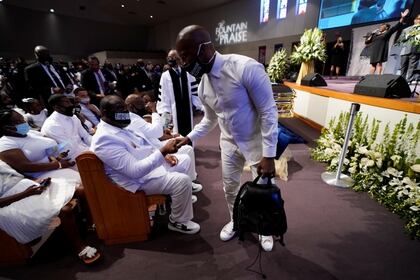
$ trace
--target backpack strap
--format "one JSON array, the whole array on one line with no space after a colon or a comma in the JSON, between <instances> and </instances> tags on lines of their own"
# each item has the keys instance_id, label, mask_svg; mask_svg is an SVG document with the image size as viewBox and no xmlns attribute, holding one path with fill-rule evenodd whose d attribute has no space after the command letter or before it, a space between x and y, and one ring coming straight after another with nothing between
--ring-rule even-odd
<instances>
[{"instance_id":1,"label":"backpack strap","mask_svg":"<svg viewBox=\"0 0 420 280\"><path fill-rule=\"evenodd\" d=\"M234 231L238 231L238 209L241 197L241 194L246 186L246 184L243 184L238 192L238 193L235 199L233 210L233 222L234 224L233 229Z\"/></svg>"},{"instance_id":2,"label":"backpack strap","mask_svg":"<svg viewBox=\"0 0 420 280\"><path fill-rule=\"evenodd\" d=\"M244 232L242 230L238 230L238 237L239 241L244 241Z\"/></svg>"},{"instance_id":3,"label":"backpack strap","mask_svg":"<svg viewBox=\"0 0 420 280\"><path fill-rule=\"evenodd\" d=\"M281 234L279 239L280 240L278 240L281 245L284 246L285 246L283 233L282 236Z\"/></svg>"}]
</instances>

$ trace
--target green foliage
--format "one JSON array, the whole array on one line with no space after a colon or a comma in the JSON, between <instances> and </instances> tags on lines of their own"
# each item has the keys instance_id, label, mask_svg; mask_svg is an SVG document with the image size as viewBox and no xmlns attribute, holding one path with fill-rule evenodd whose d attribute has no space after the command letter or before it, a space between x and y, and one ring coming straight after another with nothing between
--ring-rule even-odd
<instances>
[{"instance_id":1,"label":"green foliage","mask_svg":"<svg viewBox=\"0 0 420 280\"><path fill-rule=\"evenodd\" d=\"M319 28L310 29L306 30L300 39L300 44L297 46L295 46L295 51L292 53L291 58L292 63L297 64L314 60L318 60L324 62L325 62L327 57L325 43L323 37L323 33Z\"/></svg>"},{"instance_id":2,"label":"green foliage","mask_svg":"<svg viewBox=\"0 0 420 280\"><path fill-rule=\"evenodd\" d=\"M268 67L267 70L269 76L271 81L276 82L280 82L284 79L286 74L288 71L290 65L289 62L286 51L283 49L281 50L276 52L271 59Z\"/></svg>"},{"instance_id":3,"label":"green foliage","mask_svg":"<svg viewBox=\"0 0 420 280\"><path fill-rule=\"evenodd\" d=\"M374 119L369 123L367 116L363 117L360 112L355 118L353 130L343 167L343 171L348 173L355 181L353 189L357 191L365 191L376 200L401 217L406 221L406 230L412 237L420 239L420 159L416 153L420 137L420 120L416 126L407 122L407 115L391 129L387 123L380 141L378 137L380 122ZM310 151L313 159L329 164L327 170L333 171L337 169L338 161L343 143L344 136L349 119L349 113L341 113L338 118L331 119L327 128L325 128L317 142L316 148Z\"/></svg>"}]
</instances>

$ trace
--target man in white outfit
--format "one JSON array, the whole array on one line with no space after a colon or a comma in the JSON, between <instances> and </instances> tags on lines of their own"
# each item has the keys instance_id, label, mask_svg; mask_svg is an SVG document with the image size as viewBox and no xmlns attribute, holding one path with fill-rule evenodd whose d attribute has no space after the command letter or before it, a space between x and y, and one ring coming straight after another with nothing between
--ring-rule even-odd
<instances>
[{"instance_id":1,"label":"man in white outfit","mask_svg":"<svg viewBox=\"0 0 420 280\"><path fill-rule=\"evenodd\" d=\"M201 26L192 25L184 28L177 36L176 47L182 61L181 67L197 78L202 77L198 91L198 95L204 106L205 115L202 120L178 145L184 145L209 133L218 123L221 130L220 142L222 161L222 176L225 195L229 210L231 221L224 226L220 233L221 241L227 241L234 237L232 217L233 205L240 186L240 178L245 162L251 165L252 175L256 177L257 173L265 177L274 177L275 171L274 158L276 154L277 134L277 110L273 96L270 82L261 64L250 58L239 55L223 55L215 51L209 33ZM260 241L264 250L271 251L273 246L273 240L271 236L260 236Z\"/></svg>"},{"instance_id":2,"label":"man in white outfit","mask_svg":"<svg viewBox=\"0 0 420 280\"><path fill-rule=\"evenodd\" d=\"M201 102L197 97L198 80L188 73L179 66L180 59L176 50L170 50L168 54L167 61L170 66L170 69L162 74L159 87L159 96L160 100L157 104L157 110L164 118L168 122L172 119L174 133L178 133L184 136L191 132L193 124L193 113L192 106L194 105L197 109L202 111L202 106ZM164 123L165 127L168 123Z\"/></svg>"},{"instance_id":3,"label":"man in white outfit","mask_svg":"<svg viewBox=\"0 0 420 280\"><path fill-rule=\"evenodd\" d=\"M156 104L153 102L149 102L148 106L152 112L152 123L147 122L140 116L144 113L145 105L142 96L135 94L131 94L126 98L125 102L130 113L130 118L131 122L127 127L127 129L150 142L151 145L158 149L164 146L167 141L160 141L159 138L163 136L163 127L160 120L159 114L156 113ZM195 156L193 146L186 145L181 147L175 155L178 159L178 164L181 164L188 157L189 167L186 174L191 178L192 181L197 180L197 175L195 165ZM202 190L202 185L194 182L192 182L192 193L196 193Z\"/></svg>"},{"instance_id":4,"label":"man in white outfit","mask_svg":"<svg viewBox=\"0 0 420 280\"><path fill-rule=\"evenodd\" d=\"M64 150L69 150L68 157L74 160L79 155L83 152L88 150L91 142L91 137L81 124L80 120L74 115L74 111L75 107L68 97L62 94L55 94L50 97L48 101L49 105L54 111L45 121L41 129L41 133L45 136L54 139L59 144L65 145Z\"/></svg>"},{"instance_id":5,"label":"man in white outfit","mask_svg":"<svg viewBox=\"0 0 420 280\"><path fill-rule=\"evenodd\" d=\"M170 154L177 153L176 140L172 139L159 149L154 148L150 143L126 129L130 122L130 116L125 103L120 97L113 95L108 95L101 100L100 107L102 118L92 139L91 150L101 159L104 164L106 174L115 182L131 192L144 191L146 195L161 194L171 195L172 203L168 226L170 230L188 234L195 234L200 230L200 226L192 221L193 213L191 196L192 190L191 179L185 174L178 172L182 168L188 168L190 162L186 161L184 166L178 165L177 158Z\"/></svg>"}]
</instances>

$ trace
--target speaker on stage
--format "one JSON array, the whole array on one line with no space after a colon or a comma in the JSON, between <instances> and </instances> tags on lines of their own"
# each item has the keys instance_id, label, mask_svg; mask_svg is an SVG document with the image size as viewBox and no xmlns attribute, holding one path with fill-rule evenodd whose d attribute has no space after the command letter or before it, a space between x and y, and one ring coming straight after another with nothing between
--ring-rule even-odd
<instances>
[{"instance_id":1,"label":"speaker on stage","mask_svg":"<svg viewBox=\"0 0 420 280\"><path fill-rule=\"evenodd\" d=\"M301 85L314 87L323 86L327 86L327 84L324 79L320 74L316 73L311 73L309 74L308 74L304 77L303 77L301 81Z\"/></svg>"},{"instance_id":2,"label":"speaker on stage","mask_svg":"<svg viewBox=\"0 0 420 280\"><path fill-rule=\"evenodd\" d=\"M361 79L356 85L354 89L354 93L362 95L372 96L376 97L395 98L411 97L411 91L409 86L407 82L403 77L399 75L387 74L381 75L367 75L361 78Z\"/></svg>"}]
</instances>

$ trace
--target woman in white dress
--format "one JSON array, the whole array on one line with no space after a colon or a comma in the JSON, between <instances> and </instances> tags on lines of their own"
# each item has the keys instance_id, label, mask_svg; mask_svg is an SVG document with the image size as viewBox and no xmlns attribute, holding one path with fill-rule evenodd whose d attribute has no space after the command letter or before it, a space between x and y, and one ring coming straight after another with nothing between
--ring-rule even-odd
<instances>
[{"instance_id":1,"label":"woman in white dress","mask_svg":"<svg viewBox=\"0 0 420 280\"><path fill-rule=\"evenodd\" d=\"M79 257L86 263L91 263L98 259L100 255L95 248L85 245L80 238L71 207L67 205L73 196L75 191L75 186L69 185L63 187L66 183L64 179L52 179L48 185L48 180L44 180L41 184L25 178L1 160L0 162L0 228L10 236L16 239L19 243L26 244L40 237L47 232L54 218L60 217L62 227L71 242Z\"/></svg>"},{"instance_id":2,"label":"woman in white dress","mask_svg":"<svg viewBox=\"0 0 420 280\"><path fill-rule=\"evenodd\" d=\"M0 158L18 172L32 178L48 177L55 178L64 178L68 184L80 184L80 177L78 172L69 168L75 165L75 162L65 159L66 156L65 145L59 145L52 139L43 136L38 132L31 130L28 124L21 115L10 109L5 109L0 111L0 132L2 137L0 139Z\"/></svg>"}]
</instances>

